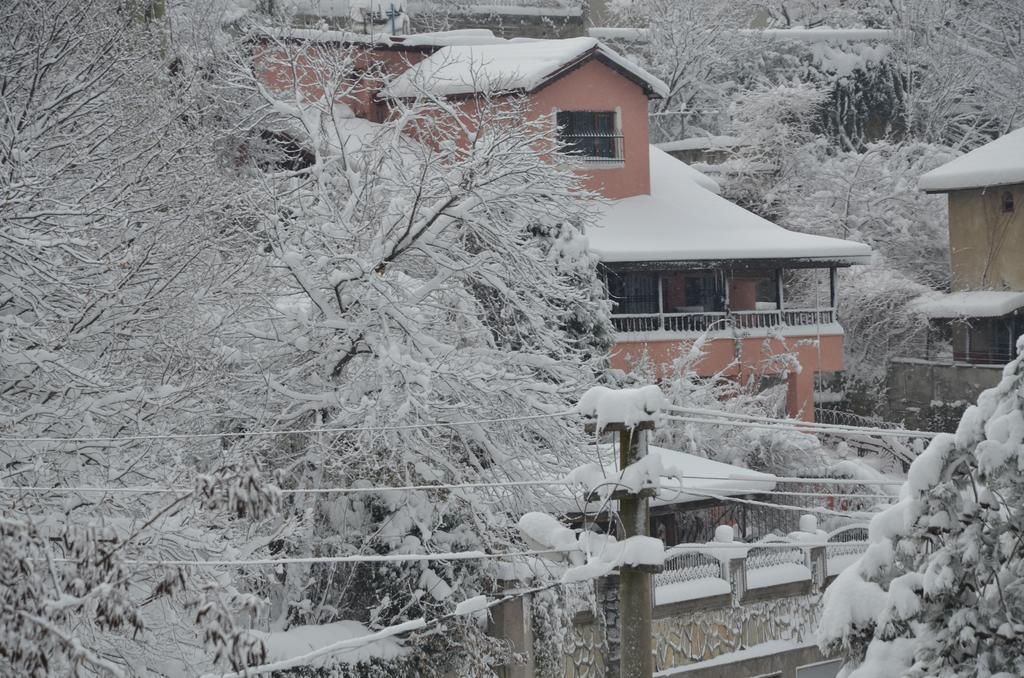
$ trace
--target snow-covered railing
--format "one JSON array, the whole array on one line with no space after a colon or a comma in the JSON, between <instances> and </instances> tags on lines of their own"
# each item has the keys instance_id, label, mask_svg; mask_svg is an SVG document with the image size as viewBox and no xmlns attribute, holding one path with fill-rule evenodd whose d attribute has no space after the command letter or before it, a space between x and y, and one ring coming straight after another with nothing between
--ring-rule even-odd
<instances>
[{"instance_id":1,"label":"snow-covered railing","mask_svg":"<svg viewBox=\"0 0 1024 678\"><path fill-rule=\"evenodd\" d=\"M640 333L664 331L671 332L698 332L733 329L766 329L778 327L789 327L827 325L835 322L835 310L830 308L824 309L797 309L686 313L612 314L612 321L618 333Z\"/></svg>"},{"instance_id":2,"label":"snow-covered railing","mask_svg":"<svg viewBox=\"0 0 1024 678\"><path fill-rule=\"evenodd\" d=\"M829 534L826 549L826 574L830 576L836 574L856 561L867 548L863 543L868 540L868 527L865 523L841 527Z\"/></svg>"},{"instance_id":3,"label":"snow-covered railing","mask_svg":"<svg viewBox=\"0 0 1024 678\"><path fill-rule=\"evenodd\" d=\"M684 332L703 332L713 328L716 324L723 327L728 315L724 312L694 313L685 313L663 314L665 331Z\"/></svg>"},{"instance_id":4,"label":"snow-covered railing","mask_svg":"<svg viewBox=\"0 0 1024 678\"><path fill-rule=\"evenodd\" d=\"M782 311L783 323L790 326L797 326L820 325L829 324L835 322L835 309L786 309Z\"/></svg>"},{"instance_id":5,"label":"snow-covered railing","mask_svg":"<svg viewBox=\"0 0 1024 678\"><path fill-rule=\"evenodd\" d=\"M654 583L655 587L704 579L717 578L721 577L722 567L719 560L705 553L694 551L680 554L666 560L662 572L654 574Z\"/></svg>"},{"instance_id":6,"label":"snow-covered railing","mask_svg":"<svg viewBox=\"0 0 1024 678\"><path fill-rule=\"evenodd\" d=\"M811 572L807 565L807 558L804 548L795 543L789 548L774 546L770 547L753 546L747 553L745 562L747 585L748 589L752 589L810 580ZM787 539L772 540L772 544L787 543Z\"/></svg>"}]
</instances>

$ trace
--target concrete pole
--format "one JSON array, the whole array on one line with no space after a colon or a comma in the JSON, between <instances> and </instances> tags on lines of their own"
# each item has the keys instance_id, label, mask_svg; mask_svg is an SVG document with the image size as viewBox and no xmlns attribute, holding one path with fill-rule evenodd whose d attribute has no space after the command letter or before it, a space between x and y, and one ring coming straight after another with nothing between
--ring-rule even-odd
<instances>
[{"instance_id":1,"label":"concrete pole","mask_svg":"<svg viewBox=\"0 0 1024 678\"><path fill-rule=\"evenodd\" d=\"M621 655L620 678L651 678L653 671L652 640L652 589L650 572L635 568L621 567L620 572L620 621ZM649 498L636 493L621 496L619 512L626 538L634 536L648 536L649 514ZM620 470L644 457L647 452L647 431L637 428L620 430Z\"/></svg>"}]
</instances>

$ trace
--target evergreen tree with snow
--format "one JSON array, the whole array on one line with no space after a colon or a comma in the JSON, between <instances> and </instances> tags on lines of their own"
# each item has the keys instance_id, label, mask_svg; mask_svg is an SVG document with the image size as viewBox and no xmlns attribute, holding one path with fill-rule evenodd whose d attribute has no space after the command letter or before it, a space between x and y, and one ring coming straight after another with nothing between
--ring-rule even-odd
<instances>
[{"instance_id":1,"label":"evergreen tree with snow","mask_svg":"<svg viewBox=\"0 0 1024 678\"><path fill-rule=\"evenodd\" d=\"M976 404L967 409L955 434L939 434L911 467L898 503L872 519L869 548L858 562L842 572L826 591L818 641L824 652L845 654L847 662L843 675L847 678L872 678L876 676L1016 676L1024 674L1024 480L1024 360L1020 356L1005 367L1000 384L981 393ZM1017 343L1018 352L1024 351L1024 336Z\"/></svg>"}]
</instances>

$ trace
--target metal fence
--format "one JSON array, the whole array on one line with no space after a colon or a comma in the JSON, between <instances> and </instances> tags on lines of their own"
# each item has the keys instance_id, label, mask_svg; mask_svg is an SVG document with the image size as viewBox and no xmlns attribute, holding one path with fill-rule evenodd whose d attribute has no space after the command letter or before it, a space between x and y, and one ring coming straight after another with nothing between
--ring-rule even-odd
<instances>
[{"instance_id":1,"label":"metal fence","mask_svg":"<svg viewBox=\"0 0 1024 678\"><path fill-rule=\"evenodd\" d=\"M843 556L863 553L866 549L866 544L849 542L867 542L869 532L867 524L858 524L840 528L829 534L826 550L826 559L832 559Z\"/></svg>"},{"instance_id":2,"label":"metal fence","mask_svg":"<svg viewBox=\"0 0 1024 678\"><path fill-rule=\"evenodd\" d=\"M753 570L792 564L804 565L806 562L805 549L793 541L792 546L788 548L774 547L761 547L755 546L747 552L746 564L747 570ZM762 543L791 543L786 540L768 540Z\"/></svg>"},{"instance_id":3,"label":"metal fence","mask_svg":"<svg viewBox=\"0 0 1024 678\"><path fill-rule=\"evenodd\" d=\"M687 552L666 559L663 571L654 575L654 587L711 578L720 578L722 574L721 564L717 559L704 553L695 551Z\"/></svg>"},{"instance_id":4,"label":"metal fence","mask_svg":"<svg viewBox=\"0 0 1024 678\"><path fill-rule=\"evenodd\" d=\"M611 318L616 331L622 333L635 333L661 331L680 332L702 332L715 329L727 330L732 328L747 329L764 329L783 327L827 325L835 321L835 309L785 309L783 310L686 313L640 314L613 314Z\"/></svg>"}]
</instances>

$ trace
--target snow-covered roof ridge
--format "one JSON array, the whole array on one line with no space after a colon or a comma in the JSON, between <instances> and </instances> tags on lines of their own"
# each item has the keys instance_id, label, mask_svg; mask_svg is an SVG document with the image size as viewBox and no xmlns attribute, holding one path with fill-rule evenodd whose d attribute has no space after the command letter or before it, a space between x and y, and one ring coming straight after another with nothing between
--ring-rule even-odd
<instances>
[{"instance_id":1,"label":"snow-covered roof ridge","mask_svg":"<svg viewBox=\"0 0 1024 678\"><path fill-rule=\"evenodd\" d=\"M399 47L429 49L455 45L491 44L505 41L488 29L460 29L437 32L402 35L394 35L387 33L360 33L352 31L323 28L305 28L289 27L287 28L267 28L262 31L266 36L284 40L294 40L306 42L350 44L355 45L371 45L377 47Z\"/></svg>"},{"instance_id":2,"label":"snow-covered roof ridge","mask_svg":"<svg viewBox=\"0 0 1024 678\"><path fill-rule=\"evenodd\" d=\"M1019 128L960 157L922 175L918 183L919 189L930 192L943 192L962 189L981 188L1013 184L1024 183L1024 128Z\"/></svg>"},{"instance_id":3,"label":"snow-covered roof ridge","mask_svg":"<svg viewBox=\"0 0 1024 678\"><path fill-rule=\"evenodd\" d=\"M581 37L555 40L514 39L474 44L453 44L442 47L426 59L402 73L382 92L386 96L396 98L413 98L425 89L442 96L466 95L486 90L497 91L534 91L546 85L571 67L592 56L602 60L640 84L650 95L667 96L669 90L663 82L594 38Z\"/></svg>"},{"instance_id":4,"label":"snow-covered roof ridge","mask_svg":"<svg viewBox=\"0 0 1024 678\"><path fill-rule=\"evenodd\" d=\"M818 42L893 42L897 37L896 31L889 29L854 27L840 28L821 26L811 28L796 26L788 28L758 28L732 29L737 36L748 36L813 43ZM608 40L625 40L639 42L647 42L650 38L650 32L647 28L602 26L588 28L588 36Z\"/></svg>"},{"instance_id":5,"label":"snow-covered roof ridge","mask_svg":"<svg viewBox=\"0 0 1024 678\"><path fill-rule=\"evenodd\" d=\"M871 250L867 245L850 241L789 231L756 215L704 188L687 165L655 147L650 148L651 193L609 202L598 206L597 228L588 228L587 233L591 249L604 262L709 261L767 259L794 259L851 264L861 264L870 262Z\"/></svg>"},{"instance_id":6,"label":"snow-covered roof ridge","mask_svg":"<svg viewBox=\"0 0 1024 678\"><path fill-rule=\"evenodd\" d=\"M966 318L999 317L1024 307L1024 291L975 290L949 293L927 293L910 302L910 308L930 318Z\"/></svg>"}]
</instances>

